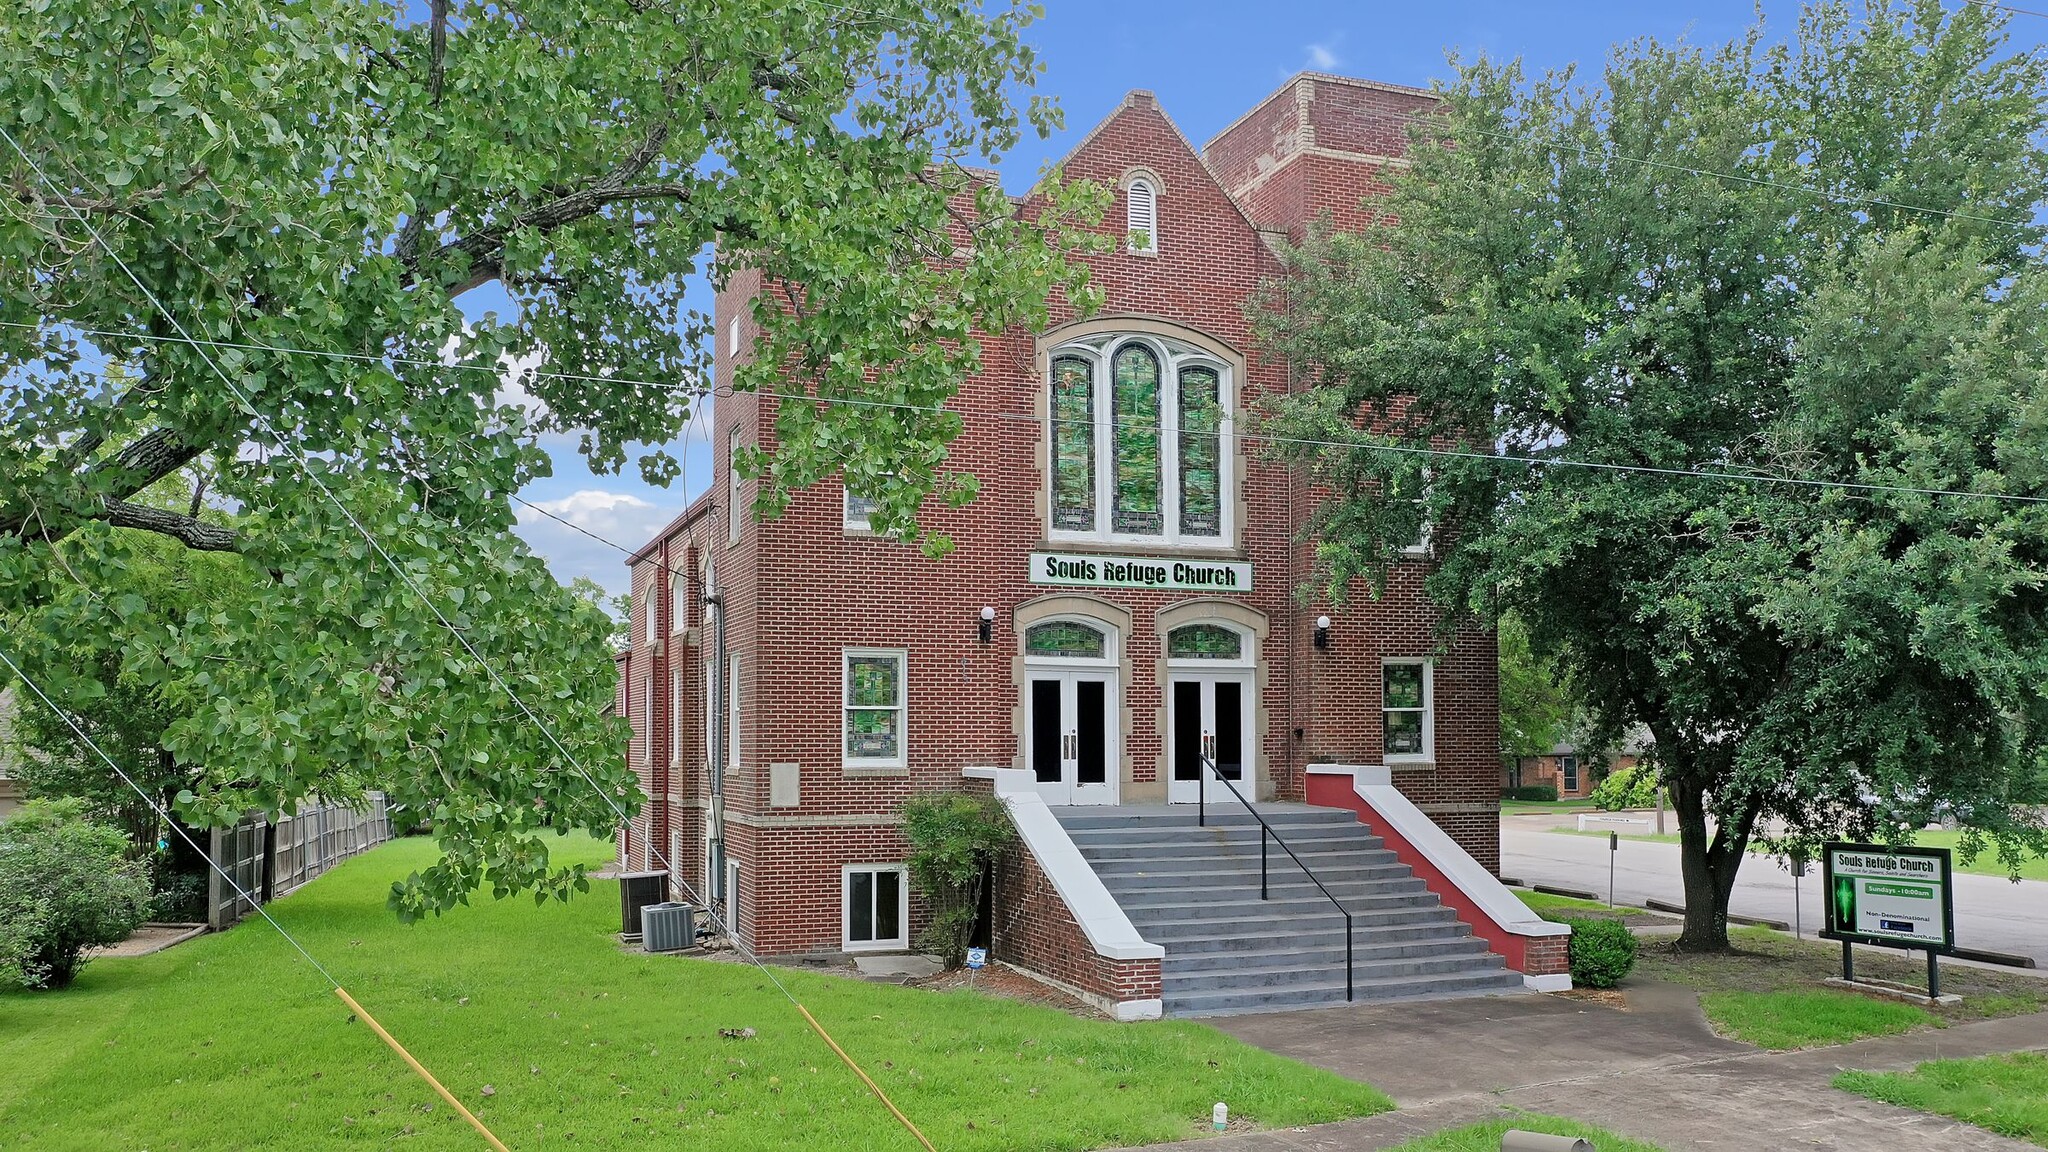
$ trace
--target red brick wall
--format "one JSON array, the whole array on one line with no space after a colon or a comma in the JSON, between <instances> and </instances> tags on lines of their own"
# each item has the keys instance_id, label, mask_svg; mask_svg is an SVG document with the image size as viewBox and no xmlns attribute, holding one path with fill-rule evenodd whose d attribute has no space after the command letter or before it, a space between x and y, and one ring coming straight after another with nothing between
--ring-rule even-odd
<instances>
[{"instance_id":1,"label":"red brick wall","mask_svg":"<svg viewBox=\"0 0 2048 1152\"><path fill-rule=\"evenodd\" d=\"M1158 959L1124 960L1099 956L1077 924L1059 894L1028 851L1017 845L1004 855L996 871L994 893L993 955L999 959L1111 1002L1157 999L1162 995L1161 963Z\"/></svg>"},{"instance_id":2,"label":"red brick wall","mask_svg":"<svg viewBox=\"0 0 2048 1152\"><path fill-rule=\"evenodd\" d=\"M1123 738L1133 787L1155 783L1160 756L1157 611L1194 597L1184 593L1046 588L1027 582L1026 554L1047 546L1040 511L1037 333L1012 333L984 340L984 371L965 380L953 405L965 424L947 463L981 480L980 498L963 508L927 507L927 526L951 534L958 549L944 560L927 559L915 546L844 531L841 489L829 482L798 493L778 520L743 524L737 544L727 544L727 488L729 432L772 449L777 398L760 394L719 399L711 439L713 487L635 566L633 763L659 804L661 827L682 833L692 885L702 876L705 781L701 663L713 640L705 627L675 638L661 619L659 645L647 646L641 614L666 598L644 593L662 562L683 568L694 586L699 553L711 556L727 599L728 645L741 657L741 756L727 774L728 852L743 865L741 936L767 953L803 953L840 948L841 865L900 861L905 850L893 814L913 791L960 788L962 767L1016 762L1014 662L1021 643L1010 614L1022 602L1053 591L1084 591L1131 613ZM1340 608L1302 606L1293 595L1309 568L1293 532L1306 515L1306 491L1249 445L1241 447L1243 506L1234 554L1255 564L1255 589L1234 598L1266 615L1263 761L1268 795L1301 800L1303 765L1313 760L1381 761L1379 660L1434 654L1436 617L1419 590L1426 559L1403 566L1379 601L1358 590ZM1258 357L1244 310L1254 290L1278 269L1242 210L1149 98L1139 93L1094 131L1067 161L1067 174L1117 185L1138 167L1160 179L1158 254L1111 253L1089 258L1110 315L1193 327L1245 357L1239 409L1289 385L1283 368ZM1435 766L1402 770L1400 785L1490 868L1497 862L1494 646L1490 635L1464 631L1436 658ZM908 650L907 769L888 774L841 766L841 650L853 646ZM740 315L746 341L758 278L738 271L717 295L715 382L730 380L729 319ZM1301 196L1358 196L1369 190L1363 165L1336 161L1328 181L1300 184ZM801 805L769 807L769 764L799 765ZM686 695L679 732L668 733L668 668L680 660ZM1311 623L1320 610L1337 618L1328 652L1310 646ZM1264 130L1284 133L1292 95L1262 108ZM640 675L657 674L655 717L641 718ZM980 643L976 621L983 605L998 609L993 643ZM1104 227L1120 235L1125 211L1120 196ZM1013 921L1013 942L1036 922ZM1053 328L1073 317L1056 308Z\"/></svg>"}]
</instances>

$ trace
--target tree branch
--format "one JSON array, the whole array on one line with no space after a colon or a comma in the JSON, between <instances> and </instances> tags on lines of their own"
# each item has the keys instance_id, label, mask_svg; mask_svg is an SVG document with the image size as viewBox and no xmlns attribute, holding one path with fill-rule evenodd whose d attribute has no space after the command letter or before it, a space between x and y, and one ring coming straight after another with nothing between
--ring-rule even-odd
<instances>
[{"instance_id":1,"label":"tree branch","mask_svg":"<svg viewBox=\"0 0 2048 1152\"><path fill-rule=\"evenodd\" d=\"M239 536L233 530L204 522L181 513L118 500L111 500L106 503L106 521L114 526L153 532L176 539L189 548L198 551L233 552L239 550Z\"/></svg>"}]
</instances>

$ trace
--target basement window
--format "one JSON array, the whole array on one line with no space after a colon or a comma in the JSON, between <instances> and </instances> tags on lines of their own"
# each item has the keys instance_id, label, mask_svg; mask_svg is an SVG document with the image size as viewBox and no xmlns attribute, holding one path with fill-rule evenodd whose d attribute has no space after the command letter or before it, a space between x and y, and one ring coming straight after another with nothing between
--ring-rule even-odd
<instances>
[{"instance_id":1,"label":"basement window","mask_svg":"<svg viewBox=\"0 0 2048 1152\"><path fill-rule=\"evenodd\" d=\"M900 865L850 865L843 868L843 944L846 951L899 949L907 947L908 889L903 870Z\"/></svg>"}]
</instances>

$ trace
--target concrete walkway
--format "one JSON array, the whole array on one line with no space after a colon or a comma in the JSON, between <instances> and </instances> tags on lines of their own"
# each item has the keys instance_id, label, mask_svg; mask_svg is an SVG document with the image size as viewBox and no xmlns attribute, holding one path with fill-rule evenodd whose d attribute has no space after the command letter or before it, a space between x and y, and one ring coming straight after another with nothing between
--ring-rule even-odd
<instances>
[{"instance_id":1,"label":"concrete walkway","mask_svg":"<svg viewBox=\"0 0 2048 1152\"><path fill-rule=\"evenodd\" d=\"M1874 1152L2040 1152L2035 1147L1964 1124L1878 1103L1829 1086L1840 1069L1905 1070L1924 1060L2048 1047L2048 1014L1987 1021L1826 1049L1771 1054L1713 1036L1688 988L1651 982L1631 984L1627 1012L1556 997L1520 996L1354 1007L1230 1018L1212 1022L1251 1044L1379 1086L1394 1097L1401 1111L1333 1125L1208 1139L1167 1147L1222 1152L1373 1152L1425 1133L1525 1111L1566 1116L1677 1152Z\"/></svg>"}]
</instances>

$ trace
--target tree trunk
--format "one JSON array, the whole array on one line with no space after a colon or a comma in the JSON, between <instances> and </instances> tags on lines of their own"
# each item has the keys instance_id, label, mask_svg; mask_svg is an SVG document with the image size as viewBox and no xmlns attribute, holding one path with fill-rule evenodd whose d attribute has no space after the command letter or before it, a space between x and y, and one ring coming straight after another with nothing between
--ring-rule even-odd
<instances>
[{"instance_id":1,"label":"tree trunk","mask_svg":"<svg viewBox=\"0 0 2048 1152\"><path fill-rule=\"evenodd\" d=\"M1744 859L1755 812L1746 809L1709 837L1705 786L1680 778L1670 788L1681 837L1681 869L1685 900L1685 917L1677 948L1689 952L1729 951L1728 908L1739 869Z\"/></svg>"}]
</instances>

